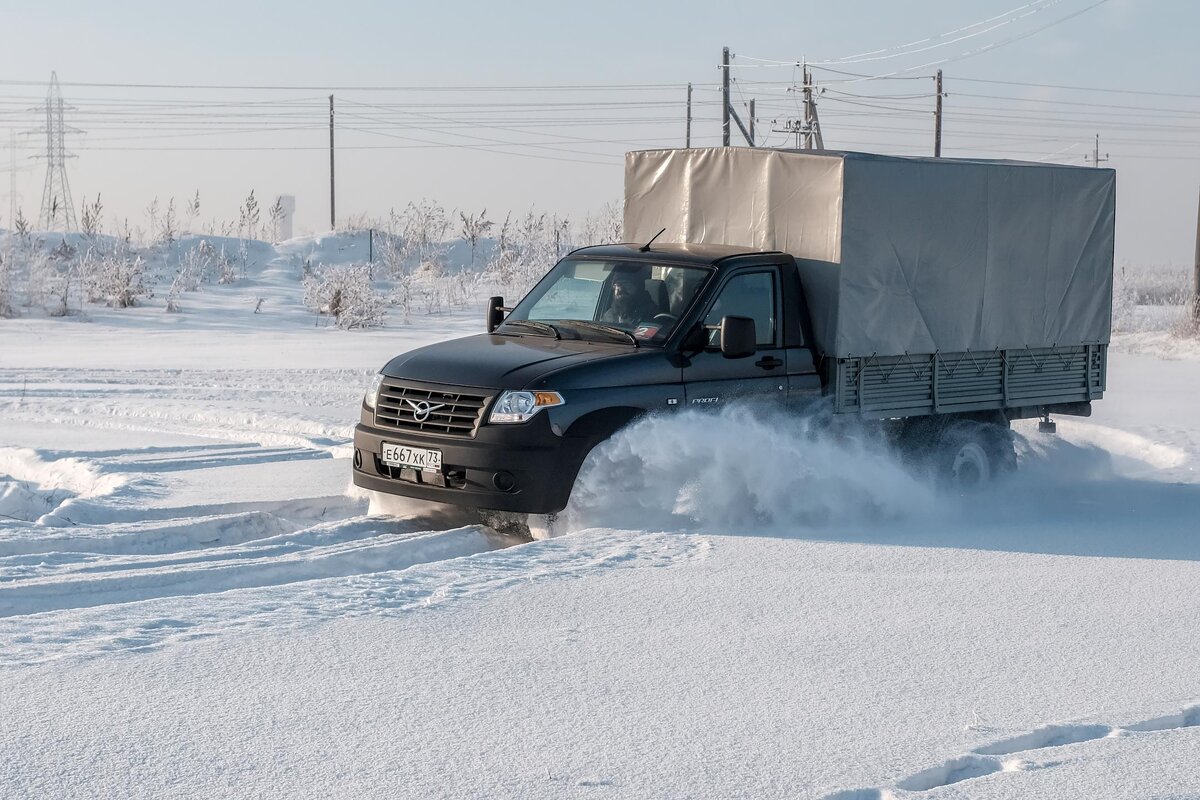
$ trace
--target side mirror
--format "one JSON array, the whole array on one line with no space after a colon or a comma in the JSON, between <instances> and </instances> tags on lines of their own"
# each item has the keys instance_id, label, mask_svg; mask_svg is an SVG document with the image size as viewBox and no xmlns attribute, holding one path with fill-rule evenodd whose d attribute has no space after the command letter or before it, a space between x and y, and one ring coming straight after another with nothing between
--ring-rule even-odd
<instances>
[{"instance_id":1,"label":"side mirror","mask_svg":"<svg viewBox=\"0 0 1200 800\"><path fill-rule=\"evenodd\" d=\"M756 333L754 320L748 317L736 316L724 316L719 327L720 333L720 348L722 355L726 358L744 358L756 353Z\"/></svg>"},{"instance_id":2,"label":"side mirror","mask_svg":"<svg viewBox=\"0 0 1200 800\"><path fill-rule=\"evenodd\" d=\"M486 318L486 329L488 333L492 333L503 322L505 314L509 310L504 307L504 297L494 296L487 301Z\"/></svg>"}]
</instances>

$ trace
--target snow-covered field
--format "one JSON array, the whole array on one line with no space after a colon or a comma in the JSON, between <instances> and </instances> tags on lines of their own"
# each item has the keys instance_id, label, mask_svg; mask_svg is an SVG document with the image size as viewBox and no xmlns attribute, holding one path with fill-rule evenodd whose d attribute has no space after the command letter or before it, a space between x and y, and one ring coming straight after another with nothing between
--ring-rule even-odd
<instances>
[{"instance_id":1,"label":"snow-covered field","mask_svg":"<svg viewBox=\"0 0 1200 800\"><path fill-rule=\"evenodd\" d=\"M156 309L89 310L89 320L0 320L0 797L435 797L1200 798L1200 348L1151 329L1118 337L1110 356L1109 393L1089 420L1062 418L1055 438L1022 423L1019 474L975 497L946 497L883 451L805 435L802 422L774 425L733 414L697 423L687 415L650 421L604 448L582 477L568 535L533 543L496 534L459 514L424 509L402 518L376 514L350 486L349 436L367 378L395 352L481 328L480 310L414 318L412 324L350 334L318 326L268 273L249 289L221 287L187 297L180 315ZM249 299L279 289L258 315Z\"/></svg>"}]
</instances>

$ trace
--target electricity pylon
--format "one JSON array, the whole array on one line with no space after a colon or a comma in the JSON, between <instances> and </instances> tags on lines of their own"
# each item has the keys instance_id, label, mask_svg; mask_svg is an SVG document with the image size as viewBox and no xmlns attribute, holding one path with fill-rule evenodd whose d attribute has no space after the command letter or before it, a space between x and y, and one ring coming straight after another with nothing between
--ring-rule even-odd
<instances>
[{"instance_id":1,"label":"electricity pylon","mask_svg":"<svg viewBox=\"0 0 1200 800\"><path fill-rule=\"evenodd\" d=\"M76 156L66 152L65 143L66 132L79 133L76 129L66 127L64 123L64 103L56 74L53 71L45 106L45 127L37 130L46 134L46 152L44 156L47 162L44 189L38 224L41 230L74 231L78 228L74 205L69 186L66 170L66 160Z\"/></svg>"}]
</instances>

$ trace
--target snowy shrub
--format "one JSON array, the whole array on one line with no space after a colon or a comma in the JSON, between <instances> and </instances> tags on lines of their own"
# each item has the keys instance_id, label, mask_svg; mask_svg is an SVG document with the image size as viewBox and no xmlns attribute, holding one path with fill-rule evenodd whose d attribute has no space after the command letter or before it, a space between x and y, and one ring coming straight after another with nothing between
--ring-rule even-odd
<instances>
[{"instance_id":1,"label":"snowy shrub","mask_svg":"<svg viewBox=\"0 0 1200 800\"><path fill-rule=\"evenodd\" d=\"M214 263L216 278L218 283L224 285L236 283L238 279L236 272L236 266L233 260L229 258L223 247L216 256Z\"/></svg>"},{"instance_id":2,"label":"snowy shrub","mask_svg":"<svg viewBox=\"0 0 1200 800\"><path fill-rule=\"evenodd\" d=\"M157 241L159 245L168 246L175 242L179 232L178 227L178 222L174 199L172 196L169 201L167 208L158 231Z\"/></svg>"},{"instance_id":3,"label":"snowy shrub","mask_svg":"<svg viewBox=\"0 0 1200 800\"><path fill-rule=\"evenodd\" d=\"M81 217L81 228L84 235L94 239L100 232L103 207L100 194L97 194L96 199L93 203L84 202Z\"/></svg>"},{"instance_id":4,"label":"snowy shrub","mask_svg":"<svg viewBox=\"0 0 1200 800\"><path fill-rule=\"evenodd\" d=\"M470 266L474 266L476 259L477 249L479 241L494 226L493 222L487 219L487 213L485 209L477 215L459 212L461 226L460 231L463 239L469 243L471 259Z\"/></svg>"},{"instance_id":5,"label":"snowy shrub","mask_svg":"<svg viewBox=\"0 0 1200 800\"><path fill-rule=\"evenodd\" d=\"M318 269L302 281L305 305L320 314L328 314L334 318L338 327L344 329L381 327L386 313L385 298L372 286L370 265L365 264L350 265Z\"/></svg>"},{"instance_id":6,"label":"snowy shrub","mask_svg":"<svg viewBox=\"0 0 1200 800\"><path fill-rule=\"evenodd\" d=\"M199 247L188 251L180 258L174 278L168 290L166 300L166 311L174 313L182 310L179 301L180 294L185 291L198 291L204 268L203 258L199 253Z\"/></svg>"},{"instance_id":7,"label":"snowy shrub","mask_svg":"<svg viewBox=\"0 0 1200 800\"><path fill-rule=\"evenodd\" d=\"M72 249L70 253L63 253L57 257L52 253L48 265L43 306L50 315L56 317L69 316L72 297L78 295L81 282L78 262ZM76 296L76 307L82 307L82 300Z\"/></svg>"},{"instance_id":8,"label":"snowy shrub","mask_svg":"<svg viewBox=\"0 0 1200 800\"><path fill-rule=\"evenodd\" d=\"M581 231L583 242L588 245L595 244L610 244L624 242L623 227L623 206L619 203L613 202L607 204L598 212L585 218Z\"/></svg>"},{"instance_id":9,"label":"snowy shrub","mask_svg":"<svg viewBox=\"0 0 1200 800\"><path fill-rule=\"evenodd\" d=\"M409 203L402 216L403 226L403 237L410 252L420 264L442 264L445 256L444 242L451 224L445 210L441 205L423 198L419 204Z\"/></svg>"},{"instance_id":10,"label":"snowy shrub","mask_svg":"<svg viewBox=\"0 0 1200 800\"><path fill-rule=\"evenodd\" d=\"M151 294L145 284L146 261L128 249L122 248L114 253L100 253L90 250L82 262L86 271L83 277L87 297L90 302L102 302L114 308L127 308L137 305L138 300Z\"/></svg>"},{"instance_id":11,"label":"snowy shrub","mask_svg":"<svg viewBox=\"0 0 1200 800\"><path fill-rule=\"evenodd\" d=\"M27 252L25 259L26 283L26 306L31 307L43 307L52 302L52 298L57 294L57 266L46 251L40 247L36 247Z\"/></svg>"},{"instance_id":12,"label":"snowy shrub","mask_svg":"<svg viewBox=\"0 0 1200 800\"><path fill-rule=\"evenodd\" d=\"M11 250L0 252L0 318L11 318L16 316L16 261Z\"/></svg>"},{"instance_id":13,"label":"snowy shrub","mask_svg":"<svg viewBox=\"0 0 1200 800\"><path fill-rule=\"evenodd\" d=\"M563 254L571 249L570 225L567 219L531 211L515 223L509 214L499 229L497 245L485 270L487 277L503 288L506 293L523 294L546 273Z\"/></svg>"},{"instance_id":14,"label":"snowy shrub","mask_svg":"<svg viewBox=\"0 0 1200 800\"><path fill-rule=\"evenodd\" d=\"M1120 333L1170 330L1179 333L1185 333L1189 323L1188 316L1191 294L1191 271L1185 267L1152 265L1138 266L1123 264L1114 272L1113 301L1113 331Z\"/></svg>"},{"instance_id":15,"label":"snowy shrub","mask_svg":"<svg viewBox=\"0 0 1200 800\"><path fill-rule=\"evenodd\" d=\"M215 282L224 284L234 282L236 278L234 266L225 254L224 250L218 250L210 242L202 239L197 246L185 250L179 257L173 287L177 284L180 291L198 291L201 284Z\"/></svg>"}]
</instances>

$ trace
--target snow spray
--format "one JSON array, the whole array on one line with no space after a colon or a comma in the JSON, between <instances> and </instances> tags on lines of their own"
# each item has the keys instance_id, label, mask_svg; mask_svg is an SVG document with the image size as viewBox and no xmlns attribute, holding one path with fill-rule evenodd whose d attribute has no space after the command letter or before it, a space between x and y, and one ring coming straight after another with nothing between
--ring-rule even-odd
<instances>
[{"instance_id":1,"label":"snow spray","mask_svg":"<svg viewBox=\"0 0 1200 800\"><path fill-rule=\"evenodd\" d=\"M881 435L860 426L828 426L823 415L797 416L732 406L716 414L694 411L652 416L634 423L597 447L587 459L576 482L569 507L564 513L567 529L602 526L642 529L709 528L731 533L821 527L836 524L909 519L938 514L939 498L933 480L906 466Z\"/></svg>"}]
</instances>

